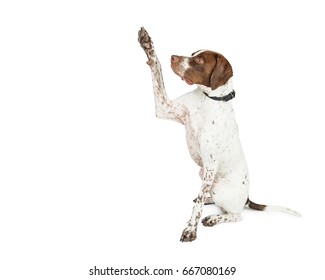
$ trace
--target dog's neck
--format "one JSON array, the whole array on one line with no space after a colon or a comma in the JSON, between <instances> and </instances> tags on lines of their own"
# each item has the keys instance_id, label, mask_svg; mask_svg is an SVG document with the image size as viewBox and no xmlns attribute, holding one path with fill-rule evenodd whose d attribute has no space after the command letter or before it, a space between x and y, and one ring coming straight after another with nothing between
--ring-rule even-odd
<instances>
[{"instance_id":1,"label":"dog's neck","mask_svg":"<svg viewBox=\"0 0 325 280\"><path fill-rule=\"evenodd\" d=\"M211 97L223 97L229 94L233 89L232 78L230 78L225 85L221 86L214 90L213 90L209 87L207 87L203 85L198 85L198 87L201 91L206 93L207 94Z\"/></svg>"}]
</instances>

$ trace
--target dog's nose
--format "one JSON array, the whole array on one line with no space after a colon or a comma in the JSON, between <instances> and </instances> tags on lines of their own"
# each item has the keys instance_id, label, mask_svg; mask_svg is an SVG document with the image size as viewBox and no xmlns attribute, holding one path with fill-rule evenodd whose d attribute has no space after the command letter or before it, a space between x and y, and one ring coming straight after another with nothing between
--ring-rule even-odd
<instances>
[{"instance_id":1,"label":"dog's nose","mask_svg":"<svg viewBox=\"0 0 325 280\"><path fill-rule=\"evenodd\" d=\"M172 55L171 58L171 62L173 63L177 63L180 59L180 57L175 55Z\"/></svg>"}]
</instances>

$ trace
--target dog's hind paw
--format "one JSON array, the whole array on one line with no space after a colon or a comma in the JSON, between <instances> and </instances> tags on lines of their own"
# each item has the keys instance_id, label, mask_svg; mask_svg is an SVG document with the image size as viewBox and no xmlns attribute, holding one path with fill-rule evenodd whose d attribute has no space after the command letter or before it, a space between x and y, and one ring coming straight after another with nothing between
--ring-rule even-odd
<instances>
[{"instance_id":1,"label":"dog's hind paw","mask_svg":"<svg viewBox=\"0 0 325 280\"><path fill-rule=\"evenodd\" d=\"M219 217L215 215L213 216L209 216L205 217L202 221L202 223L204 226L211 227L217 224L218 220L217 217Z\"/></svg>"},{"instance_id":2,"label":"dog's hind paw","mask_svg":"<svg viewBox=\"0 0 325 280\"><path fill-rule=\"evenodd\" d=\"M234 222L240 221L242 218L241 214L236 214L226 213L228 214L216 215L212 215L205 217L202 221L203 225L209 227L211 227L217 224L223 223Z\"/></svg>"}]
</instances>

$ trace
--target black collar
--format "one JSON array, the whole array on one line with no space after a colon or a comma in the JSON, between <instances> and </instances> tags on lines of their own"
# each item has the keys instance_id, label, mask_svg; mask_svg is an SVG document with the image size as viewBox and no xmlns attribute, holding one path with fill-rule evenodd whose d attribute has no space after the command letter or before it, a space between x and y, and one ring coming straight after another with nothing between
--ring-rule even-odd
<instances>
[{"instance_id":1,"label":"black collar","mask_svg":"<svg viewBox=\"0 0 325 280\"><path fill-rule=\"evenodd\" d=\"M221 97L210 96L205 92L203 91L204 94L211 99L215 100L216 101L222 101L226 102L234 98L235 98L235 92L233 89L230 93L225 96Z\"/></svg>"}]
</instances>

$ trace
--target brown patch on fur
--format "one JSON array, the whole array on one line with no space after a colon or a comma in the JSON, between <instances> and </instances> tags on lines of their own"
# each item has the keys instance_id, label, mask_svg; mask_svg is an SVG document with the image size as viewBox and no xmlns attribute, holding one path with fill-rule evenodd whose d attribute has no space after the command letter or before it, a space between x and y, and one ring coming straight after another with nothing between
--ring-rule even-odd
<instances>
[{"instance_id":1,"label":"brown patch on fur","mask_svg":"<svg viewBox=\"0 0 325 280\"><path fill-rule=\"evenodd\" d=\"M226 58L222 55L216 52L209 51L205 51L191 57L177 56L172 56L171 62L171 66L174 72L178 75L180 75L180 65L184 59L188 59L190 67L186 70L184 74L181 78L191 81L194 84L198 84L203 85L209 87L213 90L225 84L233 75L232 67Z\"/></svg>"},{"instance_id":2,"label":"brown patch on fur","mask_svg":"<svg viewBox=\"0 0 325 280\"><path fill-rule=\"evenodd\" d=\"M258 204L253 202L248 199L247 198L246 206L247 206L252 209L260 211L263 211L266 207L266 205L264 205Z\"/></svg>"},{"instance_id":3,"label":"brown patch on fur","mask_svg":"<svg viewBox=\"0 0 325 280\"><path fill-rule=\"evenodd\" d=\"M211 80L211 89L214 90L219 87L225 84L233 74L232 68L230 64L227 59L220 54L217 54L217 61L213 71L211 75L210 82Z\"/></svg>"}]
</instances>

